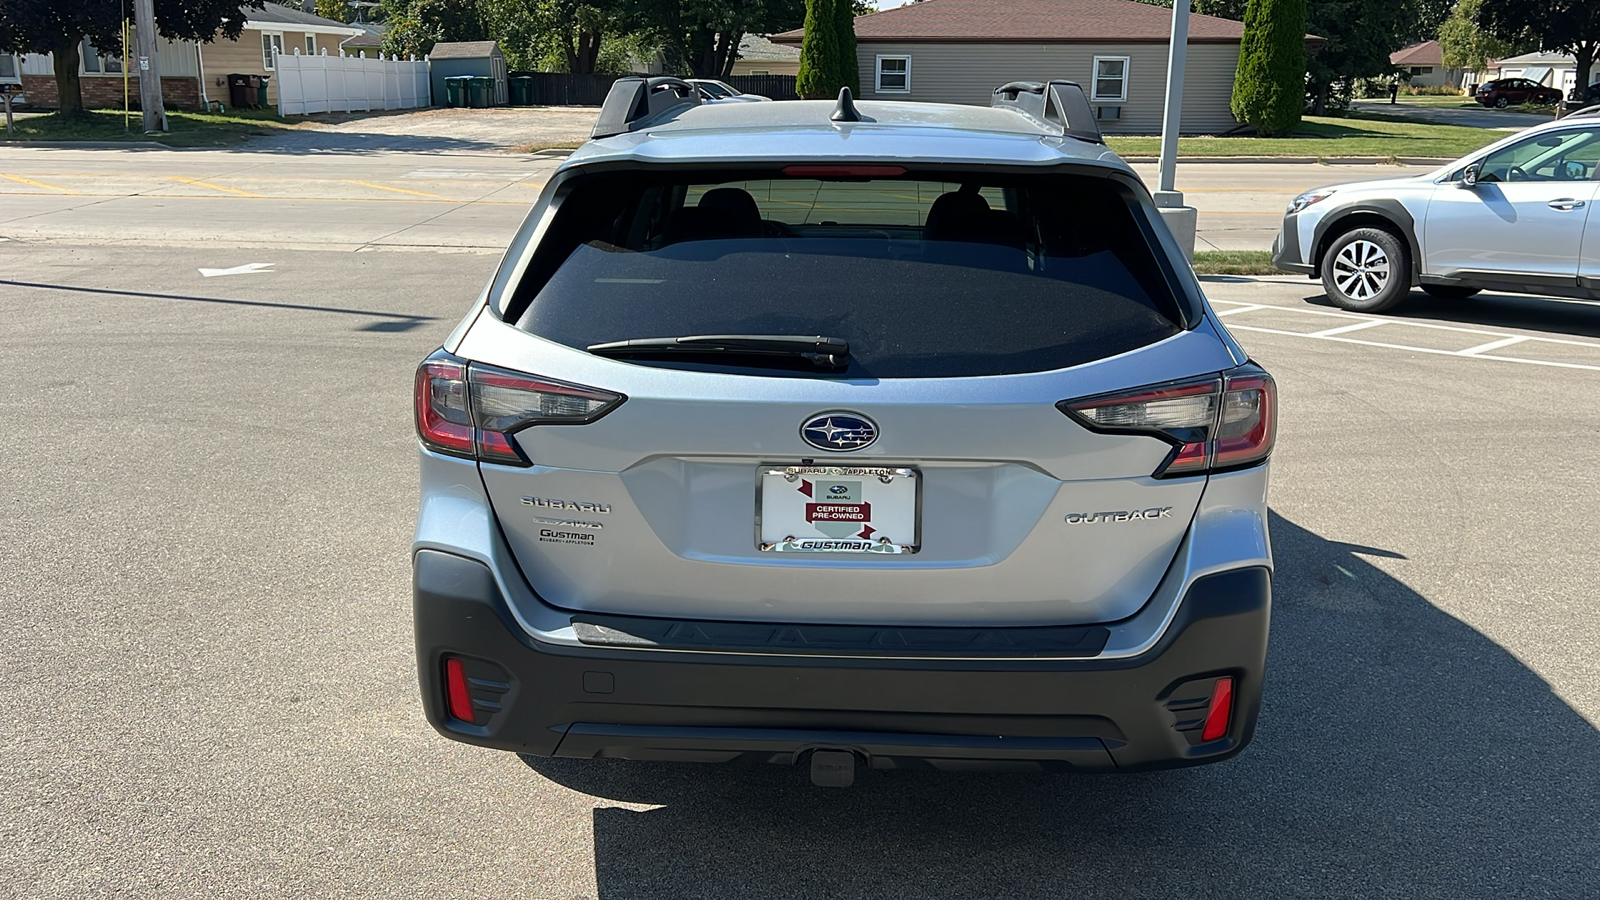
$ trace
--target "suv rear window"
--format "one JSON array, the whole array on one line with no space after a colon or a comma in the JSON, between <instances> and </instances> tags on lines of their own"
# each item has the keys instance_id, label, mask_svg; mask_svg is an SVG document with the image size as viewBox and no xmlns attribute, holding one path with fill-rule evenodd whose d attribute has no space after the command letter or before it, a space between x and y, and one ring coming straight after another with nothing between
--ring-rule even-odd
<instances>
[{"instance_id":1,"label":"suv rear window","mask_svg":"<svg viewBox=\"0 0 1600 900\"><path fill-rule=\"evenodd\" d=\"M849 342L849 368L811 375L848 378L949 377L1008 374L1064 368L1136 349L1180 332L1182 319L1165 265L1156 258L1149 235L1135 218L1127 190L1102 178L1057 175L821 178L684 175L674 178L631 173L591 175L571 186L507 312L521 329L576 348L624 340L702 335L821 335ZM742 372L745 368L698 359L630 360L641 364Z\"/></svg>"}]
</instances>

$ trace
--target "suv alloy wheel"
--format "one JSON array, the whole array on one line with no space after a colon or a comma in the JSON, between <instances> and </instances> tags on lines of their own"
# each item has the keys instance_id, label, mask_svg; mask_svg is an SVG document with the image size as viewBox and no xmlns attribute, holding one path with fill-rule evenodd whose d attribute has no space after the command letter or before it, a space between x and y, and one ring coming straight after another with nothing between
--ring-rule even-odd
<instances>
[{"instance_id":1,"label":"suv alloy wheel","mask_svg":"<svg viewBox=\"0 0 1600 900\"><path fill-rule=\"evenodd\" d=\"M1321 278L1328 297L1337 307L1358 312L1380 312L1390 309L1404 299L1410 287L1410 265L1409 252L1403 241L1386 231L1375 228L1358 228L1341 235L1333 241L1323 259Z\"/></svg>"}]
</instances>

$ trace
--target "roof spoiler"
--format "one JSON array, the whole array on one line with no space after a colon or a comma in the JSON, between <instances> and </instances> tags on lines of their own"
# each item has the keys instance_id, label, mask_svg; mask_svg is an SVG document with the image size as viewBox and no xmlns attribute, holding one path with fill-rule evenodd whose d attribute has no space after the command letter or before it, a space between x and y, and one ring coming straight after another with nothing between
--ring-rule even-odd
<instances>
[{"instance_id":1,"label":"roof spoiler","mask_svg":"<svg viewBox=\"0 0 1600 900\"><path fill-rule=\"evenodd\" d=\"M614 82L605 100L590 138L597 139L630 132L636 129L640 123L679 109L700 105L699 90L680 78L664 76L651 78L635 77L621 78Z\"/></svg>"},{"instance_id":2,"label":"roof spoiler","mask_svg":"<svg viewBox=\"0 0 1600 900\"><path fill-rule=\"evenodd\" d=\"M1051 130L1082 141L1103 144L1104 140L1082 87L1076 81L1052 80L1048 82L1012 82L995 89L991 107L1008 109L1018 113Z\"/></svg>"},{"instance_id":3,"label":"roof spoiler","mask_svg":"<svg viewBox=\"0 0 1600 900\"><path fill-rule=\"evenodd\" d=\"M1578 116L1583 116L1600 115L1600 105L1592 105L1567 114L1564 118L1570 118Z\"/></svg>"}]
</instances>

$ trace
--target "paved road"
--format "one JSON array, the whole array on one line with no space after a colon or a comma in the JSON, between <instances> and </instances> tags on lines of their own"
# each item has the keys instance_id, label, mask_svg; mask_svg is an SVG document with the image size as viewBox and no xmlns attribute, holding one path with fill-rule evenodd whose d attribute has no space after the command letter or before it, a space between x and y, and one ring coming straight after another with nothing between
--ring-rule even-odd
<instances>
[{"instance_id":1,"label":"paved road","mask_svg":"<svg viewBox=\"0 0 1600 900\"><path fill-rule=\"evenodd\" d=\"M455 151L411 152L388 150L336 153L281 147L277 149L185 151L0 148L0 238L139 244L149 241L203 247L319 248L426 247L496 251L503 247L560 159L542 155ZM1424 167L1196 162L1179 166L1178 186L1199 212L1199 249L1268 249L1289 199L1303 190L1328 183L1421 173ZM1156 183L1155 165L1136 166L1149 183Z\"/></svg>"},{"instance_id":2,"label":"paved road","mask_svg":"<svg viewBox=\"0 0 1600 900\"><path fill-rule=\"evenodd\" d=\"M1518 110L1503 110L1480 107L1444 107L1402 103L1390 105L1386 100L1356 100L1352 105L1357 111L1377 115L1396 115L1440 124L1510 131L1520 130L1551 121L1553 114L1524 113Z\"/></svg>"},{"instance_id":3,"label":"paved road","mask_svg":"<svg viewBox=\"0 0 1600 900\"><path fill-rule=\"evenodd\" d=\"M1250 350L1279 377L1283 408L1272 498L1277 575L1269 681L1257 744L1235 761L1205 769L1122 777L948 776L868 771L851 791L813 790L800 770L522 761L439 739L420 718L410 644L407 551L416 495L409 399L413 365L443 338L495 265L489 253L309 250L0 241L0 306L9 376L0 387L1 522L0 608L10 625L0 661L8 724L0 735L0 895L583 897L1581 897L1600 881L1600 613L1593 602L1599 526L1600 306L1497 296L1447 306L1420 296L1402 317L1340 317L1301 279L1213 279L1207 289ZM145 206L180 237L193 206ZM206 278L197 270L271 262L270 271ZM384 216L385 205L316 207Z\"/></svg>"}]
</instances>

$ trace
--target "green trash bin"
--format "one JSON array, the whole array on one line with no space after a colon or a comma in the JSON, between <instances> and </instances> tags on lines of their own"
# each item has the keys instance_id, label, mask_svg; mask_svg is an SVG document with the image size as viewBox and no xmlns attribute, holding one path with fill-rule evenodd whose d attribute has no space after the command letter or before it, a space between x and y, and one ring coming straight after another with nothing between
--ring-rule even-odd
<instances>
[{"instance_id":1,"label":"green trash bin","mask_svg":"<svg viewBox=\"0 0 1600 900\"><path fill-rule=\"evenodd\" d=\"M518 76L510 79L510 92L512 105L519 106L533 106L533 78L529 76Z\"/></svg>"},{"instance_id":2,"label":"green trash bin","mask_svg":"<svg viewBox=\"0 0 1600 900\"><path fill-rule=\"evenodd\" d=\"M269 108L268 91L268 85L271 77L263 75L258 78L256 102L258 107L265 108Z\"/></svg>"},{"instance_id":3,"label":"green trash bin","mask_svg":"<svg viewBox=\"0 0 1600 900\"><path fill-rule=\"evenodd\" d=\"M493 99L493 79L483 76L470 77L469 86L469 106L476 108L486 108L492 105Z\"/></svg>"},{"instance_id":4,"label":"green trash bin","mask_svg":"<svg viewBox=\"0 0 1600 900\"><path fill-rule=\"evenodd\" d=\"M444 79L445 89L445 106L450 107L462 107L467 105L467 84L470 80L470 76L451 76Z\"/></svg>"}]
</instances>

